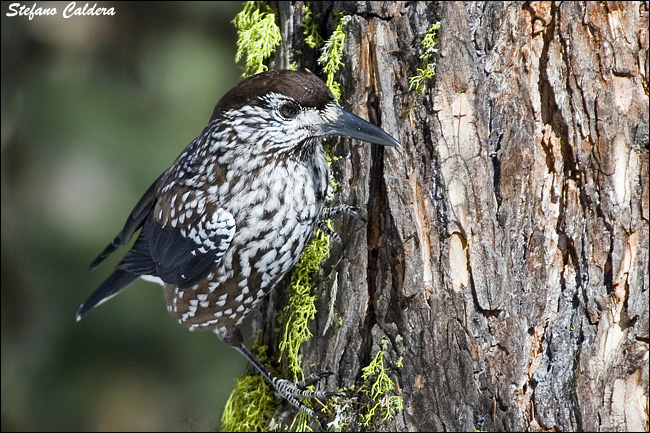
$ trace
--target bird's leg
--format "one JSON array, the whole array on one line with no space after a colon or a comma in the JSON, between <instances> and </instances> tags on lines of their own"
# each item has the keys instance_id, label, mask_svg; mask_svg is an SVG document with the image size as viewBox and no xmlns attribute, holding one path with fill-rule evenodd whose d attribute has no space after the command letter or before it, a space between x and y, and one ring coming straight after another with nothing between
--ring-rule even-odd
<instances>
[{"instance_id":1,"label":"bird's leg","mask_svg":"<svg viewBox=\"0 0 650 433\"><path fill-rule=\"evenodd\" d=\"M271 373L255 356L245 345L239 329L233 329L226 335L219 335L224 341L240 352L271 385L277 398L283 399L290 403L294 407L312 417L316 417L313 410L300 402L299 398L311 398L326 399L334 395L339 395L335 392L315 391L306 390L307 386L317 383L319 380L332 374L331 372L324 371L312 374L305 379L297 384L287 380L278 378Z\"/></svg>"},{"instance_id":2,"label":"bird's leg","mask_svg":"<svg viewBox=\"0 0 650 433\"><path fill-rule=\"evenodd\" d=\"M350 216L365 222L367 220L360 215L357 209L353 206L343 204L337 206L326 208L322 210L317 223L317 227L324 233L329 236L339 245L344 246L340 235L333 230L328 225L328 220L339 218L343 216Z\"/></svg>"},{"instance_id":3,"label":"bird's leg","mask_svg":"<svg viewBox=\"0 0 650 433\"><path fill-rule=\"evenodd\" d=\"M330 236L332 240L341 246L343 246L343 243L341 238L340 235L328 226L328 220L326 220L320 219L317 223L317 228L323 232L326 235Z\"/></svg>"}]
</instances>

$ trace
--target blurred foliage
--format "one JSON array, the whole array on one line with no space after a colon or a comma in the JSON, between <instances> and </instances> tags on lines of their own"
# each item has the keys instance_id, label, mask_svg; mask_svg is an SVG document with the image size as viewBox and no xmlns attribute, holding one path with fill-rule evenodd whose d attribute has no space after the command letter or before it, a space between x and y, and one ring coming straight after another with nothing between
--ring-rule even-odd
<instances>
[{"instance_id":1,"label":"blurred foliage","mask_svg":"<svg viewBox=\"0 0 650 433\"><path fill-rule=\"evenodd\" d=\"M242 6L242 2L97 3L115 8L116 16L62 18L65 2L38 2L39 7L57 7L57 16L6 17L10 2L2 2L1 108L2 336L2 430L213 430L219 428L220 413L237 377L247 366L243 358L210 333L189 333L167 314L160 286L140 281L75 324L75 310L112 270L124 250L90 274L87 264L114 238L141 194L204 127L218 98L237 82L241 72L234 62L236 34L231 22Z\"/></svg>"}]
</instances>

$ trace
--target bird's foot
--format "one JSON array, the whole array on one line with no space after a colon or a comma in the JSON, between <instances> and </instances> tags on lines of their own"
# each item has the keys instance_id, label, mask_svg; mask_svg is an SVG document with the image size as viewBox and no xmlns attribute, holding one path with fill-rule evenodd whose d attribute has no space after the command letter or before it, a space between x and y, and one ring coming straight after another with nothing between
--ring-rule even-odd
<instances>
[{"instance_id":1,"label":"bird's foot","mask_svg":"<svg viewBox=\"0 0 650 433\"><path fill-rule=\"evenodd\" d=\"M339 234L329 227L328 224L329 220L339 218L347 215L365 222L366 220L358 211L356 207L343 204L345 205L341 205L322 209L317 225L322 232L330 236L332 240L341 246L343 246L343 242Z\"/></svg>"},{"instance_id":2,"label":"bird's foot","mask_svg":"<svg viewBox=\"0 0 650 433\"><path fill-rule=\"evenodd\" d=\"M341 395L337 392L317 391L309 391L307 387L334 373L323 371L322 372L314 373L298 383L294 383L285 379L273 378L272 383L275 394L278 398L285 400L298 409L311 417L316 417L314 411L299 400L299 398L304 398L327 399L332 396Z\"/></svg>"}]
</instances>

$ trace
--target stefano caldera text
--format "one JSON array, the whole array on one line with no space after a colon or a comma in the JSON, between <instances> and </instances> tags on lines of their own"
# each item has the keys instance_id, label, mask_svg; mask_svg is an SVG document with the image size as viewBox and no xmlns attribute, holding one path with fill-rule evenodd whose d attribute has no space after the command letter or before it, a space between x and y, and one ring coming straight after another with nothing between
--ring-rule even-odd
<instances>
[{"instance_id":1,"label":"stefano caldera text","mask_svg":"<svg viewBox=\"0 0 650 433\"><path fill-rule=\"evenodd\" d=\"M98 16L107 15L112 16L116 13L113 7L108 8L104 7L100 7L96 4L69 2L62 10L62 14L64 18L69 18L75 16ZM13 3L9 5L9 10L5 15L9 17L20 16L28 17L29 21L38 16L51 16L59 14L57 7L40 7L35 3L31 6L27 6L20 3Z\"/></svg>"}]
</instances>

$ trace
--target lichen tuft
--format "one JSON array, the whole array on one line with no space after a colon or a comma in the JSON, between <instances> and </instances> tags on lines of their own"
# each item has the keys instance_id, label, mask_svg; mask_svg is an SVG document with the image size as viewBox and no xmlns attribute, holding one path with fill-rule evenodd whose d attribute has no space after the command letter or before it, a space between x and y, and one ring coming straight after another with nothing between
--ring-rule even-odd
<instances>
[{"instance_id":1,"label":"lichen tuft","mask_svg":"<svg viewBox=\"0 0 650 433\"><path fill-rule=\"evenodd\" d=\"M288 289L289 299L281 314L281 323L283 323L282 336L279 346L281 360L286 359L289 370L294 374L294 380L304 380L301 364L300 348L302 344L311 338L312 334L308 327L309 321L314 319L316 313L315 298L312 294L312 274L318 271L322 263L330 254L330 237L319 230L310 244L306 246L292 274Z\"/></svg>"},{"instance_id":2,"label":"lichen tuft","mask_svg":"<svg viewBox=\"0 0 650 433\"><path fill-rule=\"evenodd\" d=\"M222 431L243 432L255 432L268 431L273 416L277 408L277 402L266 380L260 375L254 375L252 376L243 376L236 379L236 385L226 403L222 417Z\"/></svg>"},{"instance_id":3,"label":"lichen tuft","mask_svg":"<svg viewBox=\"0 0 650 433\"><path fill-rule=\"evenodd\" d=\"M335 29L329 39L325 42L317 63L323 67L323 71L326 75L326 84L338 101L341 97L341 85L334 78L339 69L343 64L343 53L345 38L344 25L352 18L348 15L344 15L336 9L335 14L338 20Z\"/></svg>"},{"instance_id":4,"label":"lichen tuft","mask_svg":"<svg viewBox=\"0 0 650 433\"><path fill-rule=\"evenodd\" d=\"M369 400L369 408L367 414L361 414L361 419L360 426L368 427L377 415L381 415L383 421L387 421L393 418L396 412L403 409L403 398L399 395L390 395L395 389L395 384L390 378L388 374L390 370L384 365L384 357L388 344L388 340L382 340L382 349L379 350L369 365L362 369L362 378L364 381L362 391ZM395 367L401 367L403 359L400 357Z\"/></svg>"},{"instance_id":5,"label":"lichen tuft","mask_svg":"<svg viewBox=\"0 0 650 433\"><path fill-rule=\"evenodd\" d=\"M247 77L268 70L268 68L264 63L273 53L282 40L280 30L275 20L275 14L265 1L246 1L242 11L237 14L233 22L238 34L237 47L235 61L239 62L245 55L246 59L242 76Z\"/></svg>"},{"instance_id":6,"label":"lichen tuft","mask_svg":"<svg viewBox=\"0 0 650 433\"><path fill-rule=\"evenodd\" d=\"M306 45L314 49L319 48L323 45L324 41L320 35L317 30L317 25L313 21L313 14L310 7L308 3L303 4L303 11L304 17L302 26L303 30L304 40Z\"/></svg>"},{"instance_id":7,"label":"lichen tuft","mask_svg":"<svg viewBox=\"0 0 650 433\"><path fill-rule=\"evenodd\" d=\"M409 91L415 90L418 95L422 95L426 90L427 81L435 76L435 70L436 66L435 59L435 55L438 51L436 47L436 34L440 27L440 22L437 22L431 25L422 41L422 45L424 52L420 56L423 66L422 68L418 68L416 75L409 79Z\"/></svg>"}]
</instances>

